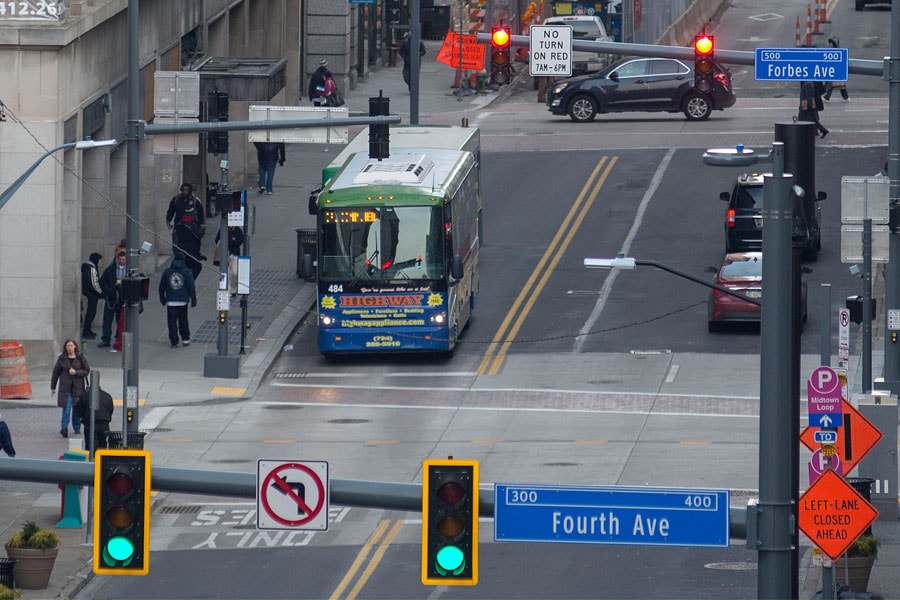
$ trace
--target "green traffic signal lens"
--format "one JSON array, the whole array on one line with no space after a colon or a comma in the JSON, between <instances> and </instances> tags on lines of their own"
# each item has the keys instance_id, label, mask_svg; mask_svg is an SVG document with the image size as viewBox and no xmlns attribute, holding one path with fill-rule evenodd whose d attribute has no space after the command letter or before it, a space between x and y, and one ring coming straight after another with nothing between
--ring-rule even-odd
<instances>
[{"instance_id":1,"label":"green traffic signal lens","mask_svg":"<svg viewBox=\"0 0 900 600\"><path fill-rule=\"evenodd\" d=\"M441 548L437 553L435 559L435 568L438 573L442 575L458 575L463 572L466 566L464 553L458 546L449 545Z\"/></svg>"},{"instance_id":2,"label":"green traffic signal lens","mask_svg":"<svg viewBox=\"0 0 900 600\"><path fill-rule=\"evenodd\" d=\"M121 536L116 536L109 540L106 547L106 552L114 561L119 562L128 561L134 556L135 548L133 544L128 538Z\"/></svg>"}]
</instances>

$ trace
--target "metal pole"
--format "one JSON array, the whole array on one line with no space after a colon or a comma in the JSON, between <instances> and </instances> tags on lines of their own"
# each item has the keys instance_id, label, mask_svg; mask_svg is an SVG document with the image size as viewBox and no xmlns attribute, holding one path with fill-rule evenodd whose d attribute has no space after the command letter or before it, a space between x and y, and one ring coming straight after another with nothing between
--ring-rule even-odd
<instances>
[{"instance_id":1,"label":"metal pole","mask_svg":"<svg viewBox=\"0 0 900 600\"><path fill-rule=\"evenodd\" d=\"M863 297L862 320L862 372L861 391L866 394L872 391L872 321L873 315L872 304L872 222L871 218L865 218L863 226Z\"/></svg>"},{"instance_id":2,"label":"metal pole","mask_svg":"<svg viewBox=\"0 0 900 600\"><path fill-rule=\"evenodd\" d=\"M820 320L821 324L820 335L820 365L825 366L830 366L831 362L831 332L830 328L831 324L831 284L823 283L820 287Z\"/></svg>"},{"instance_id":3,"label":"metal pole","mask_svg":"<svg viewBox=\"0 0 900 600\"><path fill-rule=\"evenodd\" d=\"M465 0L460 0L459 44L459 61L457 69L457 78L459 85L457 89L457 100L460 101L462 100L464 86L463 79L463 71L462 67L463 59L463 44L462 37L463 33L464 11Z\"/></svg>"},{"instance_id":4,"label":"metal pole","mask_svg":"<svg viewBox=\"0 0 900 600\"><path fill-rule=\"evenodd\" d=\"M410 65L411 69L410 78L410 124L416 125L419 124L419 76L420 62L421 58L419 54L420 34L421 27L420 14L420 0L411 0L410 5Z\"/></svg>"},{"instance_id":5,"label":"metal pole","mask_svg":"<svg viewBox=\"0 0 900 600\"><path fill-rule=\"evenodd\" d=\"M762 307L761 321L759 478L758 531L758 598L763 599L783 599L792 597L792 533L791 467L787 463L792 454L791 443L796 444L796 432L791 427L791 361L793 308L792 303L792 175L784 175L784 144L776 141L773 145L773 175L765 177L764 194L763 279L766 283L766 301Z\"/></svg>"},{"instance_id":6,"label":"metal pole","mask_svg":"<svg viewBox=\"0 0 900 600\"><path fill-rule=\"evenodd\" d=\"M93 370L89 373L91 394L89 398L90 404L89 427L89 438L88 447L90 460L94 460L95 455L96 425L95 414L99 401L99 391L100 373ZM87 496L87 516L85 545L92 545L93 493L89 488Z\"/></svg>"},{"instance_id":7,"label":"metal pole","mask_svg":"<svg viewBox=\"0 0 900 600\"><path fill-rule=\"evenodd\" d=\"M886 69L889 86L888 163L887 174L890 180L890 211L900 210L900 120L900 112L898 108L900 104L900 0L892 0L891 24L890 51ZM900 307L900 233L895 233L892 227L889 245L889 261L886 266L885 277L885 306L882 308L886 324L889 312ZM900 350L889 334L885 335L883 379L893 394L900 394Z\"/></svg>"},{"instance_id":8,"label":"metal pole","mask_svg":"<svg viewBox=\"0 0 900 600\"><path fill-rule=\"evenodd\" d=\"M240 296L241 317L240 338L240 346L239 353L245 355L245 347L248 317L248 306L247 295L244 294ZM251 209L251 205L249 203L245 205L243 227L243 243L242 256L250 256L250 233L248 225L249 221L249 213Z\"/></svg>"},{"instance_id":9,"label":"metal pole","mask_svg":"<svg viewBox=\"0 0 900 600\"><path fill-rule=\"evenodd\" d=\"M129 276L137 276L140 270L139 258L140 254L139 244L140 142L139 134L141 111L140 81L138 68L139 58L139 0L128 0L127 83L126 164L126 242L127 249L126 270ZM130 333L133 342L128 349L123 346L123 361L127 364L123 394L125 400L123 413L132 415L131 419L126 419L126 425L123 429L123 435L127 440L127 432L137 432L139 427L139 406L137 390L139 389L139 303L125 302L125 332ZM129 406L129 388L135 389L133 405ZM125 352L130 352L130 360L124 356Z\"/></svg>"},{"instance_id":10,"label":"metal pole","mask_svg":"<svg viewBox=\"0 0 900 600\"><path fill-rule=\"evenodd\" d=\"M220 258L219 265L220 270L219 279L218 294L225 297L228 302L229 290L227 283L229 255L228 250L228 214L232 207L227 203L231 200L227 199L225 207L221 210L221 214L219 238L219 254ZM218 336L217 351L219 356L227 356L228 352L228 315L229 311L220 308L219 313Z\"/></svg>"}]
</instances>

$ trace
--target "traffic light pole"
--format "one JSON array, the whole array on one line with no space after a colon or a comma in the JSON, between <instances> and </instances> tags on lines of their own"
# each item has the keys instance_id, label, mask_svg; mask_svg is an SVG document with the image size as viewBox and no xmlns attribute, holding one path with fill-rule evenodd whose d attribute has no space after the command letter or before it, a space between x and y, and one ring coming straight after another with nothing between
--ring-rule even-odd
<instances>
[{"instance_id":1,"label":"traffic light pole","mask_svg":"<svg viewBox=\"0 0 900 600\"><path fill-rule=\"evenodd\" d=\"M139 203L140 135L141 101L139 71L139 4L138 0L128 0L127 85L126 160L126 270L129 277L136 277L140 271L139 226ZM131 343L123 345L123 417L125 421L123 428L123 446L128 447L127 439L130 433L137 433L139 428L139 314L140 302L127 301L124 308L125 326L124 331Z\"/></svg>"},{"instance_id":2,"label":"traffic light pole","mask_svg":"<svg viewBox=\"0 0 900 600\"><path fill-rule=\"evenodd\" d=\"M421 58L419 52L421 33L420 6L421 0L413 0L410 4L410 37L409 41L410 49L410 65L411 69L410 76L410 124L415 125L419 124L419 75Z\"/></svg>"},{"instance_id":3,"label":"traffic light pole","mask_svg":"<svg viewBox=\"0 0 900 600\"><path fill-rule=\"evenodd\" d=\"M889 250L889 261L886 266L884 315L886 325L891 324L890 314L900 308L900 229L897 229L897 215L900 210L900 111L897 110L900 105L900 0L893 0L891 5L899 10L891 12L890 56L886 61L886 77L889 83L889 118L887 174L890 180L889 194L891 228ZM891 331L884 338L884 385L893 394L900 394L900 349L897 342L892 339Z\"/></svg>"}]
</instances>

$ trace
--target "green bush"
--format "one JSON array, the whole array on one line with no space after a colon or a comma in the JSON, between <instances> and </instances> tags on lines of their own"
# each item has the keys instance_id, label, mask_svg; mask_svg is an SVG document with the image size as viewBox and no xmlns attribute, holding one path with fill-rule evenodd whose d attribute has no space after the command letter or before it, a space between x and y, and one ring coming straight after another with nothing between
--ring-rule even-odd
<instances>
[{"instance_id":1,"label":"green bush","mask_svg":"<svg viewBox=\"0 0 900 600\"><path fill-rule=\"evenodd\" d=\"M59 539L56 533L51 530L39 528L33 521L28 521L24 525L21 531L13 535L6 543L6 548L37 549L49 549L59 547Z\"/></svg>"},{"instance_id":2,"label":"green bush","mask_svg":"<svg viewBox=\"0 0 900 600\"><path fill-rule=\"evenodd\" d=\"M18 600L21 596L21 590L14 590L0 583L0 600Z\"/></svg>"},{"instance_id":3,"label":"green bush","mask_svg":"<svg viewBox=\"0 0 900 600\"><path fill-rule=\"evenodd\" d=\"M880 541L873 536L868 535L864 535L855 540L848 550L847 555L851 557L858 557L877 556Z\"/></svg>"}]
</instances>

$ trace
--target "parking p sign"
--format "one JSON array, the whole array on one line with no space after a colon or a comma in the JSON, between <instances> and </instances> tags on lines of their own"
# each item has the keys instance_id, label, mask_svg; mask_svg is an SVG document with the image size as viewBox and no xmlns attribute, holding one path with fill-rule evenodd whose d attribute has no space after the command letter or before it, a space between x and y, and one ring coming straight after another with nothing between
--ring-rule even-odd
<instances>
[{"instance_id":1,"label":"parking p sign","mask_svg":"<svg viewBox=\"0 0 900 600\"><path fill-rule=\"evenodd\" d=\"M836 428L842 426L842 398L841 381L837 374L831 367L822 366L815 369L809 379L807 387L809 423L811 427L824 428Z\"/></svg>"}]
</instances>

